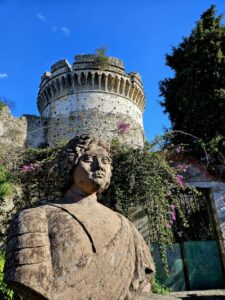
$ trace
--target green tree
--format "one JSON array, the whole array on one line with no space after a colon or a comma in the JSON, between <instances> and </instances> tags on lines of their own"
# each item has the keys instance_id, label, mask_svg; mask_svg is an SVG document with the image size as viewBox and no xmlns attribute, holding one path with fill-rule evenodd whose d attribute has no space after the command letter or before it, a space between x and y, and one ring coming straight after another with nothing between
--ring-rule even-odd
<instances>
[{"instance_id":1,"label":"green tree","mask_svg":"<svg viewBox=\"0 0 225 300\"><path fill-rule=\"evenodd\" d=\"M161 103L165 112L169 114L173 130L180 130L198 137L203 141L212 145L214 140L219 136L225 136L225 72L225 26L221 23L222 15L216 17L216 9L213 4L208 10L204 12L189 36L182 41L177 47L173 47L172 52L166 56L166 63L174 72L174 78L167 78L160 82L160 86L161 96L165 97ZM191 139L189 135L179 135L173 140L176 142L192 143L192 147L196 147L196 140ZM219 148L224 149L224 139L220 140Z\"/></svg>"}]
</instances>

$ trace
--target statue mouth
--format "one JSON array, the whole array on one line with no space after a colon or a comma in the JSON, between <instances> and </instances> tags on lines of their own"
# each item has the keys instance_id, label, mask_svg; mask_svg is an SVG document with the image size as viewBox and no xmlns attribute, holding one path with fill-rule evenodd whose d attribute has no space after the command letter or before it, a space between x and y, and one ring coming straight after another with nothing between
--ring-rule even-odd
<instances>
[{"instance_id":1,"label":"statue mouth","mask_svg":"<svg viewBox=\"0 0 225 300\"><path fill-rule=\"evenodd\" d=\"M104 178L105 176L106 175L102 172L96 172L94 173L93 174L93 178Z\"/></svg>"}]
</instances>

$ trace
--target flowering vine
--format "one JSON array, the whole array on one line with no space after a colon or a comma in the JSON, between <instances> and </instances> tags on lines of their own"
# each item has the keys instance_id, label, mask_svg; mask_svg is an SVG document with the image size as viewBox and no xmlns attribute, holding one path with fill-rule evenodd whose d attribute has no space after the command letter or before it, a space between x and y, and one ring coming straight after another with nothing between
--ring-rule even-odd
<instances>
[{"instance_id":1,"label":"flowering vine","mask_svg":"<svg viewBox=\"0 0 225 300\"><path fill-rule=\"evenodd\" d=\"M125 120L120 121L118 124L118 128L120 132L120 133L124 134L128 133L129 129L130 129L130 125L129 123L124 121Z\"/></svg>"},{"instance_id":2,"label":"flowering vine","mask_svg":"<svg viewBox=\"0 0 225 300\"><path fill-rule=\"evenodd\" d=\"M24 172L28 172L33 171L41 167L41 164L39 163L29 163L31 164L26 164L22 166L21 170Z\"/></svg>"}]
</instances>

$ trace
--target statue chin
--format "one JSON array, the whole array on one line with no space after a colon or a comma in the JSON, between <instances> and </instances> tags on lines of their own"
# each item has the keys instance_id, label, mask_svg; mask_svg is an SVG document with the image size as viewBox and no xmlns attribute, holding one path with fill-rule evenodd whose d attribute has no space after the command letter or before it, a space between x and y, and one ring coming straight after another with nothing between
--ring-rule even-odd
<instances>
[{"instance_id":1,"label":"statue chin","mask_svg":"<svg viewBox=\"0 0 225 300\"><path fill-rule=\"evenodd\" d=\"M83 191L87 194L98 193L103 192L108 187L109 183L110 182L106 182L105 178L91 178L89 184L86 185L85 188L83 186Z\"/></svg>"}]
</instances>

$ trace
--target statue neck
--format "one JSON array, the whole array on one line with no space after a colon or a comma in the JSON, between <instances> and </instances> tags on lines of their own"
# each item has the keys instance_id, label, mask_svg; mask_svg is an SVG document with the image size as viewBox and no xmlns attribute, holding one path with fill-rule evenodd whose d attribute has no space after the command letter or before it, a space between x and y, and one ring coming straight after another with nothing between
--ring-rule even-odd
<instances>
[{"instance_id":1,"label":"statue neck","mask_svg":"<svg viewBox=\"0 0 225 300\"><path fill-rule=\"evenodd\" d=\"M87 194L81 191L77 190L72 186L66 193L63 200L64 203L74 203L82 201L83 202L89 202L87 203L96 202L97 200L97 198L96 193L91 194Z\"/></svg>"}]
</instances>

